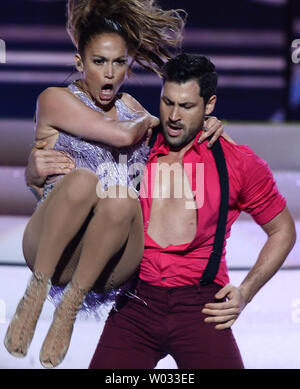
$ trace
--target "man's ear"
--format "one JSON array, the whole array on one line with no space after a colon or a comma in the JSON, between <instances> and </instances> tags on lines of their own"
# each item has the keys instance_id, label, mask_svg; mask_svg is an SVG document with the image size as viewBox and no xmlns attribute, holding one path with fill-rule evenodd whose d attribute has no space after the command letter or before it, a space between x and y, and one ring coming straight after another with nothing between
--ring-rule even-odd
<instances>
[{"instance_id":1,"label":"man's ear","mask_svg":"<svg viewBox=\"0 0 300 389\"><path fill-rule=\"evenodd\" d=\"M212 95L206 105L205 110L205 115L210 115L213 111L214 110L217 99L216 95Z\"/></svg>"},{"instance_id":2,"label":"man's ear","mask_svg":"<svg viewBox=\"0 0 300 389\"><path fill-rule=\"evenodd\" d=\"M81 58L80 54L77 53L74 58L75 60L75 66L77 70L77 71L82 73L84 71L84 67L83 62Z\"/></svg>"}]
</instances>

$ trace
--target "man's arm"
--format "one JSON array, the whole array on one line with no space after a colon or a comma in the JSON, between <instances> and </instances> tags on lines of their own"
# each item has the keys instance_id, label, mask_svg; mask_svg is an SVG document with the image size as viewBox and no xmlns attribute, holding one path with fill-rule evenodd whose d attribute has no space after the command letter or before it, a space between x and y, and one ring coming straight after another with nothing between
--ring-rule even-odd
<instances>
[{"instance_id":1,"label":"man's arm","mask_svg":"<svg viewBox=\"0 0 300 389\"><path fill-rule=\"evenodd\" d=\"M47 176L54 174L66 174L73 170L75 166L74 162L68 157L63 153L56 150L43 150L47 143L46 141L38 141L35 145L31 152L28 160L28 164L25 171L25 176L26 184L31 188L37 199L41 198L43 195L43 187Z\"/></svg>"},{"instance_id":2,"label":"man's arm","mask_svg":"<svg viewBox=\"0 0 300 389\"><path fill-rule=\"evenodd\" d=\"M267 233L268 239L261 252L256 263L242 283L240 287L241 292L246 298L247 303L251 301L254 296L258 291L279 269L292 249L296 241L296 234L295 225L287 206L283 211L267 224L261 226L263 230Z\"/></svg>"},{"instance_id":3,"label":"man's arm","mask_svg":"<svg viewBox=\"0 0 300 389\"><path fill-rule=\"evenodd\" d=\"M228 298L226 302L216 303L210 303L206 304L202 312L212 316L205 319L205 322L213 322L217 324L215 328L219 330L231 327L247 304L252 300L255 295L279 269L294 246L296 239L296 234L295 225L288 209L286 208L269 222L261 226L268 236L267 240L261 251L255 264L239 287L235 287L229 283L214 296L218 299Z\"/></svg>"}]
</instances>

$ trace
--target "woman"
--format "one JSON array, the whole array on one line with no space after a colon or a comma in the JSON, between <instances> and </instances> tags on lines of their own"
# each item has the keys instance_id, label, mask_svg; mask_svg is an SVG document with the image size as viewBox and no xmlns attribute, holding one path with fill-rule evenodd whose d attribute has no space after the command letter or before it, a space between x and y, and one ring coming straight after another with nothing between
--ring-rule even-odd
<instances>
[{"instance_id":1,"label":"woman","mask_svg":"<svg viewBox=\"0 0 300 389\"><path fill-rule=\"evenodd\" d=\"M68 349L76 315L91 289L103 292L114 290L124 283L135 271L142 257L144 246L142 214L138 199L138 191L127 171L118 165L118 157L126 155L127 168L134 164L145 165L149 149L147 145L152 128L158 124L158 119L149 115L137 101L127 94L118 95L118 91L133 63L127 66L129 55L142 66L159 74L164 59L168 57L167 45L176 46L180 41L184 22L177 11L163 11L150 0L127 0L101 1L90 0L86 1L68 1L68 31L78 51L75 58L77 70L82 73L82 79L65 88L49 88L39 96L37 106L36 140L47 140L47 148L68 152L75 160L76 169L68 174L48 177L44 190L44 194L26 227L23 239L23 250L25 259L33 274L8 329L5 339L5 346L10 353L17 356L25 356L33 336L38 319L51 285L68 285L54 314L54 318L40 353L40 361L44 367L55 367L62 361ZM119 193L125 189L127 196L120 198Z\"/></svg>"}]
</instances>

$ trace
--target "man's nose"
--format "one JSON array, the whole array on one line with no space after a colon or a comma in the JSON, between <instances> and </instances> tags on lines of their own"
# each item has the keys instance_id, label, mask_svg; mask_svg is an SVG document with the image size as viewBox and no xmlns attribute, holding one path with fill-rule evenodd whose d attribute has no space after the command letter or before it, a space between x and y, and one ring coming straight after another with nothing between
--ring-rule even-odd
<instances>
[{"instance_id":1,"label":"man's nose","mask_svg":"<svg viewBox=\"0 0 300 389\"><path fill-rule=\"evenodd\" d=\"M170 121L175 122L179 121L181 119L179 109L178 107L174 106L171 111L169 117Z\"/></svg>"}]
</instances>

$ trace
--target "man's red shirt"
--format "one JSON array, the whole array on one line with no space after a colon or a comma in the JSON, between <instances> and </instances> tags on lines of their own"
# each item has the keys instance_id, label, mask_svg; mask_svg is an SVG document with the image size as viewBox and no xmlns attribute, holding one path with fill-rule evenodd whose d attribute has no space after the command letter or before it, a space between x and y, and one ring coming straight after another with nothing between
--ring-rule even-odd
<instances>
[{"instance_id":1,"label":"man's red shirt","mask_svg":"<svg viewBox=\"0 0 300 389\"><path fill-rule=\"evenodd\" d=\"M156 169L158 157L169 153L169 147L160 132L150 153L141 185L140 200L143 213L145 240L145 248L140 267L139 278L153 285L169 287L183 286L198 283L207 264L212 250L219 212L220 198L220 190L219 177L212 152L207 147L207 141L198 145L199 132L194 141L192 146L185 154L183 158L184 170L194 194L194 199L197 204L197 231L193 240L189 243L168 246L164 249L152 239L147 233L150 216ZM248 212L259 225L267 223L282 211L286 205L286 200L278 191L273 175L266 162L256 155L249 146L231 144L221 137L220 140L224 153L227 166L229 181L229 205L224 246L219 270L214 281L223 286L229 282L228 271L225 257L226 253L226 239L230 236L231 226L242 211Z\"/></svg>"}]
</instances>

